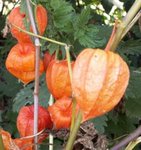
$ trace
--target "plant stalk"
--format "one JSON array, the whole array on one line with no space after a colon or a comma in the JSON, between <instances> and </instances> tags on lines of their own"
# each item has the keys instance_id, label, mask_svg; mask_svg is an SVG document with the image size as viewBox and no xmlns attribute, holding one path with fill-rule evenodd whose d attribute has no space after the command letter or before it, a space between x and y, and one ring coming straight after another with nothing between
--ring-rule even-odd
<instances>
[{"instance_id":1,"label":"plant stalk","mask_svg":"<svg viewBox=\"0 0 141 150\"><path fill-rule=\"evenodd\" d=\"M53 136L50 132L49 137L49 150L53 150L53 145L54 141ZM54 96L50 95L49 104L50 107L53 103L54 102L53 97Z\"/></svg>"},{"instance_id":2,"label":"plant stalk","mask_svg":"<svg viewBox=\"0 0 141 150\"><path fill-rule=\"evenodd\" d=\"M66 44L65 48L66 52L66 56L68 64L68 67L69 73L71 84L71 89L72 87L72 70L70 56L70 46L67 46ZM75 111L76 107L76 100L73 98L72 99L72 104L73 108L72 106L72 112L71 125L70 129L72 132L72 130L74 126L75 119L75 115L76 109ZM73 97L73 93L72 92L72 97Z\"/></svg>"},{"instance_id":3,"label":"plant stalk","mask_svg":"<svg viewBox=\"0 0 141 150\"><path fill-rule=\"evenodd\" d=\"M40 62L39 64L40 60L40 42L38 37L35 37L34 40L36 48L35 57L35 78L34 93L34 134L37 134L38 132L38 115L39 99L39 74ZM34 34L38 34L34 19L32 10L30 5L30 1L28 0L26 0L27 7L28 11L29 17L33 31ZM38 136L35 136L34 139L35 150L38 150Z\"/></svg>"},{"instance_id":4,"label":"plant stalk","mask_svg":"<svg viewBox=\"0 0 141 150\"><path fill-rule=\"evenodd\" d=\"M128 26L124 31L121 38L123 38L133 26L141 16L141 9L136 15L133 20L132 20Z\"/></svg>"},{"instance_id":5,"label":"plant stalk","mask_svg":"<svg viewBox=\"0 0 141 150\"><path fill-rule=\"evenodd\" d=\"M128 25L132 20L137 13L141 8L141 0L136 0L130 9L127 14L123 19L123 22L125 27L128 26Z\"/></svg>"},{"instance_id":6,"label":"plant stalk","mask_svg":"<svg viewBox=\"0 0 141 150\"><path fill-rule=\"evenodd\" d=\"M76 138L77 133L79 129L82 119L82 113L83 112L79 111L77 117L75 126L73 127L72 131L69 136L68 143L67 141L66 149L64 150L72 150L73 149L73 145Z\"/></svg>"},{"instance_id":7,"label":"plant stalk","mask_svg":"<svg viewBox=\"0 0 141 150\"><path fill-rule=\"evenodd\" d=\"M76 99L74 98L72 98L72 114L71 123L70 132L72 132L72 130L75 124L76 114Z\"/></svg>"},{"instance_id":8,"label":"plant stalk","mask_svg":"<svg viewBox=\"0 0 141 150\"><path fill-rule=\"evenodd\" d=\"M71 65L70 52L70 46L66 45L65 48L66 52L66 56L68 64L69 76L70 76L71 88L72 86L72 69Z\"/></svg>"},{"instance_id":9,"label":"plant stalk","mask_svg":"<svg viewBox=\"0 0 141 150\"><path fill-rule=\"evenodd\" d=\"M129 143L127 147L126 146L125 150L133 150L133 149L137 144L141 143L141 137L138 137L137 139Z\"/></svg>"},{"instance_id":10,"label":"plant stalk","mask_svg":"<svg viewBox=\"0 0 141 150\"><path fill-rule=\"evenodd\" d=\"M127 14L119 24L118 23L117 29L113 37L112 36L112 40L110 39L107 45L111 45L107 47L109 47L111 51L115 51L118 45L122 39L125 35L125 30L129 30L127 29L130 28L129 24L130 24L134 17L140 9L141 7L141 0L136 0L130 9Z\"/></svg>"},{"instance_id":11,"label":"plant stalk","mask_svg":"<svg viewBox=\"0 0 141 150\"><path fill-rule=\"evenodd\" d=\"M133 140L135 140L141 133L141 124L139 127L128 136L125 138L120 142L118 144L111 148L111 150L119 150L124 146L126 145Z\"/></svg>"},{"instance_id":12,"label":"plant stalk","mask_svg":"<svg viewBox=\"0 0 141 150\"><path fill-rule=\"evenodd\" d=\"M42 36L39 35L25 30L19 27L14 24L10 24L15 27L20 31L32 36L42 39L46 41L50 41L49 42L57 44L62 46L66 46L66 43L60 42L46 37Z\"/></svg>"}]
</instances>

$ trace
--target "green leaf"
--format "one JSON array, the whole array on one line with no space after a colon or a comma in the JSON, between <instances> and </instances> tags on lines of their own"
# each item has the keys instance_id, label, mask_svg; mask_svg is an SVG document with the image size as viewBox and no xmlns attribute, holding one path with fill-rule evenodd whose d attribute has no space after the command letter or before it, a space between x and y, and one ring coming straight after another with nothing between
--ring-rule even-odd
<instances>
[{"instance_id":1,"label":"green leaf","mask_svg":"<svg viewBox=\"0 0 141 150\"><path fill-rule=\"evenodd\" d=\"M127 55L141 55L141 43L140 45L141 41L140 39L138 40L129 40L125 42L122 43L119 48L119 53L123 53Z\"/></svg>"},{"instance_id":2,"label":"green leaf","mask_svg":"<svg viewBox=\"0 0 141 150\"><path fill-rule=\"evenodd\" d=\"M20 7L20 12L22 13L26 13L27 9L26 1L25 0L21 0Z\"/></svg>"},{"instance_id":3,"label":"green leaf","mask_svg":"<svg viewBox=\"0 0 141 150\"><path fill-rule=\"evenodd\" d=\"M105 129L106 125L107 127L107 122L106 124L107 120L108 120L106 115L105 115L98 117L92 120L92 122L93 122L95 127L100 133L104 133Z\"/></svg>"},{"instance_id":4,"label":"green leaf","mask_svg":"<svg viewBox=\"0 0 141 150\"><path fill-rule=\"evenodd\" d=\"M130 69L131 70L130 75L130 79L129 84L126 91L125 95L127 99L130 98L141 98L141 92L139 86L140 88L141 78L141 69L136 70Z\"/></svg>"},{"instance_id":5,"label":"green leaf","mask_svg":"<svg viewBox=\"0 0 141 150\"><path fill-rule=\"evenodd\" d=\"M0 96L2 95L11 96L9 97L14 97L16 94L21 88L22 87L21 84L19 84L17 79L7 71L5 67L1 66L0 69Z\"/></svg>"},{"instance_id":6,"label":"green leaf","mask_svg":"<svg viewBox=\"0 0 141 150\"><path fill-rule=\"evenodd\" d=\"M73 20L74 24L74 28L82 28L86 26L90 18L90 9L91 11L90 7L86 7L86 8L82 10L81 14L77 15Z\"/></svg>"},{"instance_id":7,"label":"green leaf","mask_svg":"<svg viewBox=\"0 0 141 150\"><path fill-rule=\"evenodd\" d=\"M18 114L17 113L10 110L7 110L9 111L5 114L4 118L5 116L5 119L3 123L3 126L4 130L8 131L8 132L12 134L10 135L14 135L14 137L20 136L19 135L19 133L17 131L16 122Z\"/></svg>"},{"instance_id":8,"label":"green leaf","mask_svg":"<svg viewBox=\"0 0 141 150\"><path fill-rule=\"evenodd\" d=\"M140 100L141 102L141 97L139 98L128 98L127 103L126 101L125 107L127 114L129 117L133 117L140 118L141 116L141 104Z\"/></svg>"},{"instance_id":9,"label":"green leaf","mask_svg":"<svg viewBox=\"0 0 141 150\"><path fill-rule=\"evenodd\" d=\"M141 34L139 25L137 24L133 26L131 30L138 38L141 38Z\"/></svg>"},{"instance_id":10,"label":"green leaf","mask_svg":"<svg viewBox=\"0 0 141 150\"><path fill-rule=\"evenodd\" d=\"M53 54L58 48L59 50L59 45L52 43L50 43L47 47L49 50L50 54Z\"/></svg>"},{"instance_id":11,"label":"green leaf","mask_svg":"<svg viewBox=\"0 0 141 150\"><path fill-rule=\"evenodd\" d=\"M17 93L17 94L13 101L13 110L14 112L18 112L21 107L26 105L33 104L34 100L33 93L34 87L34 83L32 83L26 86L22 89L21 89L19 93ZM49 92L48 92L45 80L45 76L43 75L41 78L40 82L39 97L39 104L42 106L47 107L48 105L49 96L50 96Z\"/></svg>"},{"instance_id":12,"label":"green leaf","mask_svg":"<svg viewBox=\"0 0 141 150\"><path fill-rule=\"evenodd\" d=\"M100 31L100 30L97 26L91 25L90 25L85 28L81 29L81 28L74 33L74 37L76 41L77 38L81 45L83 45L85 47L94 48L98 47L102 47L106 42L106 40L105 36L101 37L98 36L98 35Z\"/></svg>"},{"instance_id":13,"label":"green leaf","mask_svg":"<svg viewBox=\"0 0 141 150\"><path fill-rule=\"evenodd\" d=\"M53 10L52 9L53 18L54 26L58 28L62 28L66 26L71 20L73 8L70 4L70 3L67 2L63 0L51 0L50 4Z\"/></svg>"},{"instance_id":14,"label":"green leaf","mask_svg":"<svg viewBox=\"0 0 141 150\"><path fill-rule=\"evenodd\" d=\"M129 134L131 132L135 129L135 124L136 124L138 120L135 118L130 118L127 116L125 115L127 114L117 114L113 113L112 115L108 116L107 127L106 126L105 130L108 135L111 135L111 133L114 137L115 138L119 136L121 136L125 134Z\"/></svg>"},{"instance_id":15,"label":"green leaf","mask_svg":"<svg viewBox=\"0 0 141 150\"><path fill-rule=\"evenodd\" d=\"M25 16L23 20L24 25L26 30L29 31L30 31L30 28L31 24L29 20L29 16L27 8L27 5L25 0L21 0L20 8L20 12L24 14L25 14ZM31 4L31 10L33 6Z\"/></svg>"},{"instance_id":16,"label":"green leaf","mask_svg":"<svg viewBox=\"0 0 141 150\"><path fill-rule=\"evenodd\" d=\"M131 117L135 117L140 118L141 116L141 92L139 86L140 88L141 78L141 70L133 70L132 69L131 74L129 85L126 91L126 95L125 93L126 99L125 108L128 116Z\"/></svg>"}]
</instances>

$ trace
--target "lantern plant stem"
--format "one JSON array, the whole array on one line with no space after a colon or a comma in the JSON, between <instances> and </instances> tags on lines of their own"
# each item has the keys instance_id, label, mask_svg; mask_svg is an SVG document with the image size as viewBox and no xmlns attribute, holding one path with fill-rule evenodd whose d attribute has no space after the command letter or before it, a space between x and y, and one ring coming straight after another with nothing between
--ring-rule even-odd
<instances>
[{"instance_id":1,"label":"lantern plant stem","mask_svg":"<svg viewBox=\"0 0 141 150\"><path fill-rule=\"evenodd\" d=\"M70 46L66 45L65 48L66 52L66 56L68 64L69 75L70 77L71 85L71 89L72 87L72 69L71 65L70 52ZM72 99L72 115L71 122L71 126L70 130L72 131L74 125L75 119L76 106L76 102L75 98L73 98ZM73 93L72 92L72 97L73 97Z\"/></svg>"},{"instance_id":2,"label":"lantern plant stem","mask_svg":"<svg viewBox=\"0 0 141 150\"><path fill-rule=\"evenodd\" d=\"M125 149L126 150L133 150L136 146L137 145L140 143L141 143L141 137L139 137L135 140L131 141Z\"/></svg>"},{"instance_id":3,"label":"lantern plant stem","mask_svg":"<svg viewBox=\"0 0 141 150\"><path fill-rule=\"evenodd\" d=\"M71 88L72 86L72 69L71 65L70 52L70 46L66 45L65 48L66 52L66 56L68 64L69 76L70 76Z\"/></svg>"},{"instance_id":4,"label":"lantern plant stem","mask_svg":"<svg viewBox=\"0 0 141 150\"><path fill-rule=\"evenodd\" d=\"M55 53L55 58L56 60L60 58L58 58L59 56L58 57L59 53L59 49L57 49Z\"/></svg>"},{"instance_id":5,"label":"lantern plant stem","mask_svg":"<svg viewBox=\"0 0 141 150\"><path fill-rule=\"evenodd\" d=\"M133 20L132 20L128 26L124 31L121 38L123 38L127 33L133 26L141 16L141 9L136 15Z\"/></svg>"},{"instance_id":6,"label":"lantern plant stem","mask_svg":"<svg viewBox=\"0 0 141 150\"><path fill-rule=\"evenodd\" d=\"M25 30L19 27L14 24L10 24L19 30L20 31L27 34L32 36L35 37L42 39L49 42L57 44L62 46L66 46L66 43L60 42L46 37L42 36L39 35Z\"/></svg>"},{"instance_id":7,"label":"lantern plant stem","mask_svg":"<svg viewBox=\"0 0 141 150\"><path fill-rule=\"evenodd\" d=\"M72 130L75 124L75 122L76 116L75 118L76 114L76 102L75 98L72 98L72 114L71 123L70 132L72 132Z\"/></svg>"},{"instance_id":8,"label":"lantern plant stem","mask_svg":"<svg viewBox=\"0 0 141 150\"><path fill-rule=\"evenodd\" d=\"M49 137L49 150L53 150L53 143L54 141L53 136L50 132ZM49 104L50 107L53 103L54 102L53 97L54 96L50 95Z\"/></svg>"},{"instance_id":9,"label":"lantern plant stem","mask_svg":"<svg viewBox=\"0 0 141 150\"><path fill-rule=\"evenodd\" d=\"M0 150L4 150L4 146L2 136L1 132L0 134ZM1 130L1 129L0 128L0 130Z\"/></svg>"},{"instance_id":10,"label":"lantern plant stem","mask_svg":"<svg viewBox=\"0 0 141 150\"><path fill-rule=\"evenodd\" d=\"M134 140L140 135L141 135L141 124L138 128L131 133L130 132L129 136L126 137L122 140L120 140L122 141L112 147L111 150L118 150L123 148L121 147L123 147L129 143L130 142ZM128 146L128 148L129 148L129 147Z\"/></svg>"},{"instance_id":11,"label":"lantern plant stem","mask_svg":"<svg viewBox=\"0 0 141 150\"><path fill-rule=\"evenodd\" d=\"M72 132L70 132L69 138L67 143L66 148L65 150L72 150L73 149L73 145L77 135L77 133L79 129L82 119L82 113L83 112L79 111L77 116L75 125L72 130Z\"/></svg>"},{"instance_id":12,"label":"lantern plant stem","mask_svg":"<svg viewBox=\"0 0 141 150\"><path fill-rule=\"evenodd\" d=\"M132 27L128 25L132 22L132 21L135 16L140 9L141 7L141 0L136 0L130 9L127 14L123 19L121 22L120 20L117 26L116 31L113 37L112 36L112 40L109 40L108 45L107 43L109 50L114 51L115 51L118 45L122 39L123 37L124 34L125 36L125 31L130 31L128 30Z\"/></svg>"},{"instance_id":13,"label":"lantern plant stem","mask_svg":"<svg viewBox=\"0 0 141 150\"><path fill-rule=\"evenodd\" d=\"M37 134L38 132L38 113L39 99L39 95L38 97L39 91L39 74L40 62L39 64L40 60L40 42L38 37L35 37L35 42L34 40L36 48L35 57L35 78L34 93L34 131L33 129L34 133L32 134ZM30 1L28 0L26 0L26 3L28 11L29 17L33 31L34 34L38 34L34 19L32 10L30 5ZM38 144L37 146L38 140L38 136L35 136L34 140L35 150L38 150Z\"/></svg>"}]
</instances>

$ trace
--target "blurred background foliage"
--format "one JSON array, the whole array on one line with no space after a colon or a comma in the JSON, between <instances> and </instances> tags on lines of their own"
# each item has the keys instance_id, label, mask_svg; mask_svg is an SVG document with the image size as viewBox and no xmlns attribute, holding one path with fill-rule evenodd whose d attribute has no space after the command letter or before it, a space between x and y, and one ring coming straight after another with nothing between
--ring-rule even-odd
<instances>
[{"instance_id":1,"label":"blurred background foliage","mask_svg":"<svg viewBox=\"0 0 141 150\"><path fill-rule=\"evenodd\" d=\"M122 1L114 0L58 0L31 0L35 3L44 5L48 11L49 21L48 26L44 35L44 36L63 42L73 45L71 51L76 55L86 47L93 48L105 48L107 42L111 33L113 24L116 19L120 19L126 15L126 13L134 2L134 0L120 0ZM123 40L118 47L116 52L120 54L124 58L128 64L130 68L131 75L130 82L125 94L122 99L120 103L116 107L116 108L109 113L105 115L92 120L97 130L101 133L106 135L109 142L109 147L116 143L136 128L141 122L141 93L140 91L141 79L141 20L141 18L132 28L127 34ZM7 16L11 10L11 9L20 4L20 1L8 0L10 1L4 0L0 2L0 63L0 126L11 133L13 137L17 137L18 135L16 127L16 118L19 110L22 106L32 104L33 102L33 90L34 82L31 83L25 86L21 83L14 77L5 69L5 61L9 51L16 42L9 32L4 38L3 33ZM45 73L40 80L40 104L45 107L47 107L49 98L49 93L46 87L45 78ZM65 53L63 47L50 43L41 40L42 45L41 49L43 54L47 49L52 53L58 49L60 49L65 56ZM22 0L21 4L22 10L27 10ZM56 141L56 143L60 144L60 141Z\"/></svg>"}]
</instances>

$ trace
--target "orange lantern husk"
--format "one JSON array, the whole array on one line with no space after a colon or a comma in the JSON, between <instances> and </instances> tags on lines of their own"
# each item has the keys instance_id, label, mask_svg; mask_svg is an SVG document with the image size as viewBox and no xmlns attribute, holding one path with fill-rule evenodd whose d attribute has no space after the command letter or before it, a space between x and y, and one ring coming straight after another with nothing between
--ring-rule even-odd
<instances>
[{"instance_id":1,"label":"orange lantern husk","mask_svg":"<svg viewBox=\"0 0 141 150\"><path fill-rule=\"evenodd\" d=\"M54 128L57 129L65 128L69 128L71 124L72 110L72 99L68 97L63 97L63 98L56 100L56 102L52 105L48 107L48 110L50 114L52 121L54 124ZM78 108L76 105L76 115L78 111Z\"/></svg>"},{"instance_id":2,"label":"orange lantern husk","mask_svg":"<svg viewBox=\"0 0 141 150\"><path fill-rule=\"evenodd\" d=\"M3 141L4 145L4 149L7 150L16 149L17 148L21 149L24 148L24 150L32 150L33 148L32 149L33 145L33 141L32 143L33 140L29 139L22 139L18 138L14 139L11 138L11 134L8 132L4 130L0 129L0 133L2 136Z\"/></svg>"},{"instance_id":3,"label":"orange lantern husk","mask_svg":"<svg viewBox=\"0 0 141 150\"><path fill-rule=\"evenodd\" d=\"M52 55L47 51L46 51L43 58L43 62L45 71L46 71L48 66L51 61L55 59L55 53L52 54Z\"/></svg>"},{"instance_id":4,"label":"orange lantern husk","mask_svg":"<svg viewBox=\"0 0 141 150\"><path fill-rule=\"evenodd\" d=\"M76 99L77 103L82 111L83 113L83 120L87 120L104 114L108 112L116 106L121 99L125 91L129 81L129 75L130 77L129 69L126 63L119 55L114 53L110 51L105 51L98 49L86 49L81 52L77 58L73 69L72 86L74 96Z\"/></svg>"},{"instance_id":5,"label":"orange lantern husk","mask_svg":"<svg viewBox=\"0 0 141 150\"><path fill-rule=\"evenodd\" d=\"M56 60L52 60L47 69L46 76L46 81L48 88L51 93L55 98L55 99L59 99L65 96L67 97L71 96L72 92L70 81L70 78L68 68L68 64L66 60L60 60L62 61ZM71 63L72 68L73 68L74 62Z\"/></svg>"},{"instance_id":6,"label":"orange lantern husk","mask_svg":"<svg viewBox=\"0 0 141 150\"><path fill-rule=\"evenodd\" d=\"M25 137L28 136L33 135L34 118L34 105L30 105L32 106L25 106L20 109L17 119L17 127L21 137ZM38 132L39 132L47 128L48 129L52 129L53 125L53 124L51 120L49 112L44 108L41 106L39 106L38 112L39 110L38 125ZM47 134L46 133L41 136L40 136L38 141L41 142L49 135ZM33 141L33 138L32 139Z\"/></svg>"},{"instance_id":7,"label":"orange lantern husk","mask_svg":"<svg viewBox=\"0 0 141 150\"><path fill-rule=\"evenodd\" d=\"M27 16L26 15L26 14L20 12L20 7L17 7L13 9L8 16L7 20L10 25L10 29L13 36L14 37L18 40L19 43L32 43L32 41L29 35L25 33L20 31L20 30L15 27L16 26L17 26L22 29L25 30L26 30L24 23L24 19L26 18L28 20L26 20L29 25L29 20ZM40 35L44 35L43 34L47 26L48 18L46 9L41 5L38 5L36 6L35 17L38 29ZM30 28L32 32L32 28L30 26Z\"/></svg>"},{"instance_id":8,"label":"orange lantern husk","mask_svg":"<svg viewBox=\"0 0 141 150\"><path fill-rule=\"evenodd\" d=\"M8 71L16 77L20 79L22 82L26 84L34 80L35 78L35 46L33 44L27 43L18 43L11 49L6 60L6 67ZM40 59L40 67L39 72L40 70L40 75L44 72L44 68L42 59Z\"/></svg>"},{"instance_id":9,"label":"orange lantern husk","mask_svg":"<svg viewBox=\"0 0 141 150\"><path fill-rule=\"evenodd\" d=\"M35 17L38 28L39 34L42 35L43 35L47 26L48 22L48 17L47 10L41 5L37 5L36 8L36 12L35 10L36 14Z\"/></svg>"}]
</instances>

